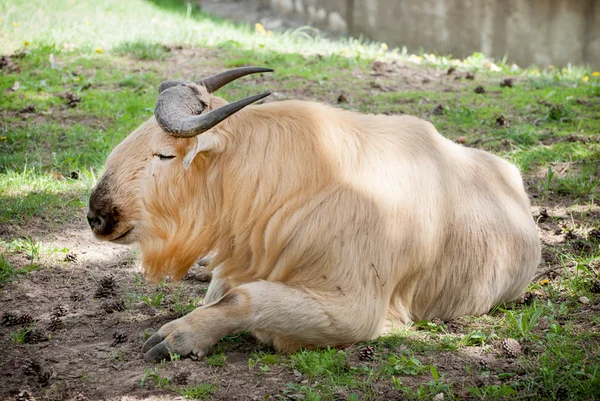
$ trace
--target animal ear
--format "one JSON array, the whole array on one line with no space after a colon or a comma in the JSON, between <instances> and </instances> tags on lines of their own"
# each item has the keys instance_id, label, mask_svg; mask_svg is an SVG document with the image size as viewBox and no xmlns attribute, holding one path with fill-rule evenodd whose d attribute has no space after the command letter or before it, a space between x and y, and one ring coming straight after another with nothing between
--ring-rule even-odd
<instances>
[{"instance_id":1,"label":"animal ear","mask_svg":"<svg viewBox=\"0 0 600 401\"><path fill-rule=\"evenodd\" d=\"M184 158L183 164L186 171L190 166L197 155L202 152L212 151L216 151L218 152L222 150L222 141L213 134L203 134L195 137L195 142L194 146L190 149Z\"/></svg>"}]
</instances>

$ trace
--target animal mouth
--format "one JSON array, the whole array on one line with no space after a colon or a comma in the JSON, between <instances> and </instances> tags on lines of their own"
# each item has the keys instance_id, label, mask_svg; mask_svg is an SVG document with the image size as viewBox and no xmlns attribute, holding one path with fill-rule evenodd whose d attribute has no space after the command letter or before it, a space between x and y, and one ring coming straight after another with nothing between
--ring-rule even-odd
<instances>
[{"instance_id":1,"label":"animal mouth","mask_svg":"<svg viewBox=\"0 0 600 401\"><path fill-rule=\"evenodd\" d=\"M124 233L114 238L108 240L109 242L122 243L128 243L127 238L131 233L133 231L133 227L124 232Z\"/></svg>"}]
</instances>

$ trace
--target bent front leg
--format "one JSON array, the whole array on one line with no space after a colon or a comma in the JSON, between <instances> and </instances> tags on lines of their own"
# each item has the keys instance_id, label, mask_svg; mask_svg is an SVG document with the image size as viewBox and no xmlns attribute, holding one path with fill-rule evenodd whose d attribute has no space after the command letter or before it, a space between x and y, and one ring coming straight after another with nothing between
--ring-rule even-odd
<instances>
[{"instance_id":1,"label":"bent front leg","mask_svg":"<svg viewBox=\"0 0 600 401\"><path fill-rule=\"evenodd\" d=\"M261 338L269 338L279 351L291 351L303 346L333 346L371 339L378 335L381 324L381 312L386 313L369 301L373 297L365 296L361 297L339 292L322 294L306 291L279 283L261 281L247 284L234 288L217 301L198 308L189 314L165 325L145 343L142 349L146 360L155 362L169 358L171 353L183 356L202 357L209 348L225 336L242 330L260 333Z\"/></svg>"}]
</instances>

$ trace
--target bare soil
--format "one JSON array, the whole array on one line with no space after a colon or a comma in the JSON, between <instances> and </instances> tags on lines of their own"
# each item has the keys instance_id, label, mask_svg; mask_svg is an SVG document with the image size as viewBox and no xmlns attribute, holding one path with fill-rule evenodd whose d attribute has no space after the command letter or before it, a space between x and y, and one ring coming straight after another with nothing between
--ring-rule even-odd
<instances>
[{"instance_id":1,"label":"bare soil","mask_svg":"<svg viewBox=\"0 0 600 401\"><path fill-rule=\"evenodd\" d=\"M156 308L140 300L141 295L151 295L154 289L141 282L135 249L95 241L81 211L74 221L57 227L42 219L34 219L22 226L0 225L0 239L9 240L26 235L59 249L67 248L68 252L44 253L39 262L40 268L6 284L0 291L0 316L30 314L37 332L25 337L25 344L14 344L10 335L26 324L0 325L0 400L27 399L24 390L37 399L70 400L169 400L183 398L172 391L158 388L152 380L143 380L156 366L145 362L140 349L145 339L163 324L180 316L175 309L177 291L181 290L187 296L203 297L207 287L201 268L197 267L181 283L164 286L165 300ZM160 367L159 374L188 387L201 383L218 384L213 400L298 399L292 394L283 394L287 383L307 383L306 379L285 365L276 365L267 372L249 368L248 360L252 352L270 350L248 335L224 339L219 345L228 359L223 367L210 366L206 361L179 360ZM532 176L526 180L535 205L532 212L537 221L544 246L544 262L540 267L540 274L552 277L559 273L558 253L567 249L585 253L585 228L600 224L600 207L591 204L576 211L566 208L573 201L556 195L545 199L537 191ZM465 351L437 353L433 356L423 356L423 363L435 362L450 383L462 383L454 391L468 400L467 387L500 384L496 375L465 374L465 365L475 370L505 371L507 363L517 376L524 371L515 359L506 359L498 352L483 352L482 347L466 347ZM439 90L453 90L461 82L441 71L398 65L374 64L371 75L362 78L376 91L423 88L437 82ZM166 63L148 62L141 68L160 69L167 77L194 76L201 65L207 75L222 70L210 62L210 51L181 49ZM46 116L31 109L21 112L24 124L36 119L55 119L64 123L103 124L99 121L78 120L70 114L67 121L59 110ZM375 385L378 400L403 399L390 385L389 380ZM599 312L600 305L589 304L581 308L580 322L590 325L588 314ZM378 364L359 360L356 347L350 347L347 362L353 366ZM8 260L17 268L32 263L23 253L13 253ZM448 328L460 334L469 323L459 320L448 323ZM1 111L0 119L17 115ZM309 97L304 93L295 93L297 98ZM113 277L114 285L103 285L111 280L106 277ZM348 394L339 394L339 399L348 399ZM410 376L403 383L410 384Z\"/></svg>"}]
</instances>

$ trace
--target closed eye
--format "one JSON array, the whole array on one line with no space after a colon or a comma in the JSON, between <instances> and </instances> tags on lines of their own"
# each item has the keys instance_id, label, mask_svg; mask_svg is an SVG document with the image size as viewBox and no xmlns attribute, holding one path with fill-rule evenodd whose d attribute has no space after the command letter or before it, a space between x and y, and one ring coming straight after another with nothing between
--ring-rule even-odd
<instances>
[{"instance_id":1,"label":"closed eye","mask_svg":"<svg viewBox=\"0 0 600 401\"><path fill-rule=\"evenodd\" d=\"M172 155L168 155L158 154L156 155L158 156L160 160L166 160L175 158L177 156Z\"/></svg>"}]
</instances>

